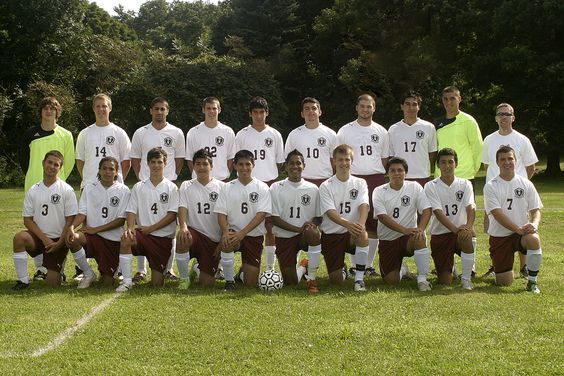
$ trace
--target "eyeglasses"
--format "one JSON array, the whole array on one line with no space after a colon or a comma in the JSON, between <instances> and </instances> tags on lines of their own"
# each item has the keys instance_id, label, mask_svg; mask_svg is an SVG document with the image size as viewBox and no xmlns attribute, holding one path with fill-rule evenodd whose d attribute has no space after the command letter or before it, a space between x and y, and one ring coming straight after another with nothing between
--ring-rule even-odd
<instances>
[{"instance_id":1,"label":"eyeglasses","mask_svg":"<svg viewBox=\"0 0 564 376\"><path fill-rule=\"evenodd\" d=\"M507 112L499 112L501 113L497 113L496 116L513 116L513 113Z\"/></svg>"}]
</instances>

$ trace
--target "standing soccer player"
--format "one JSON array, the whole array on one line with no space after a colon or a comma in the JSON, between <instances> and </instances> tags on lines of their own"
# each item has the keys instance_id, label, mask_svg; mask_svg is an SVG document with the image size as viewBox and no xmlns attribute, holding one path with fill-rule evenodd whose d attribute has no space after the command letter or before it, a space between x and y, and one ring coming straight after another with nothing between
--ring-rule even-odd
<instances>
[{"instance_id":1,"label":"standing soccer player","mask_svg":"<svg viewBox=\"0 0 564 376\"><path fill-rule=\"evenodd\" d=\"M196 179L183 182L179 190L179 205L178 216L180 229L177 235L177 253L176 257L180 280L179 288L184 290L190 286L189 271L188 266L190 257L194 257L198 260L199 280L202 285L210 286L214 285L219 260L215 257L221 236L221 229L218 222L218 214L214 211L219 195L225 184L211 175L214 167L212 154L204 149L199 149L191 158Z\"/></svg>"},{"instance_id":2,"label":"standing soccer player","mask_svg":"<svg viewBox=\"0 0 564 376\"><path fill-rule=\"evenodd\" d=\"M96 260L103 284L111 287L114 283L114 275L118 269L119 261L120 238L122 234L126 216L126 210L130 195L130 189L118 180L120 164L115 157L104 157L99 161L98 181L86 184L80 197L78 213L69 229L67 244L72 251L82 255L92 257ZM87 288L95 279L95 273L85 274L79 283L79 288ZM82 228L78 232L74 229L82 224Z\"/></svg>"},{"instance_id":3,"label":"standing soccer player","mask_svg":"<svg viewBox=\"0 0 564 376\"><path fill-rule=\"evenodd\" d=\"M147 154L147 158L150 174L149 178L139 182L134 185L127 208L127 228L121 238L119 266L123 276L123 282L115 291L120 292L128 291L132 287L131 268L132 254L146 256L151 270L151 279L153 286L162 286L164 282L164 274L167 268L167 263L171 255L172 244L176 231L176 220L178 208L178 187L164 176L167 162L167 154L162 148L158 147L150 150Z\"/></svg>"},{"instance_id":4,"label":"standing soccer player","mask_svg":"<svg viewBox=\"0 0 564 376\"><path fill-rule=\"evenodd\" d=\"M333 155L336 169L335 175L322 183L319 189L320 203L320 210L323 215L321 226L321 247L331 282L340 284L344 281L343 270L345 253L354 248L356 264L354 291L366 291L364 280L365 269L368 252L368 235L366 229L366 223L369 211L368 188L365 180L351 175L350 171L354 156L353 149L347 145L340 145L335 148ZM309 280L314 280L311 275Z\"/></svg>"},{"instance_id":5,"label":"standing soccer player","mask_svg":"<svg viewBox=\"0 0 564 376\"><path fill-rule=\"evenodd\" d=\"M401 266L403 258L413 256L418 270L417 280L419 291L431 291L431 285L427 280L427 275L429 271L429 260L430 252L426 245L426 238L425 231L431 216L431 207L421 185L415 182L404 180L408 170L407 162L401 158L395 157L389 160L387 170L390 182L375 189L373 193L374 215L378 217L378 233L380 238L379 251L380 270L384 281L389 284L398 284L401 279Z\"/></svg>"},{"instance_id":6,"label":"standing soccer player","mask_svg":"<svg viewBox=\"0 0 564 376\"><path fill-rule=\"evenodd\" d=\"M512 285L514 278L513 271L514 253L518 251L526 255L526 260L528 275L527 291L537 294L541 292L536 283L542 259L542 253L538 229L541 218L542 203L534 185L527 179L515 173L516 159L514 149L508 146L502 146L496 153L496 162L500 170L500 174L487 182L484 188L484 200L486 212L489 218L488 234L489 234L490 255L493 262L495 273L495 282L499 285Z\"/></svg>"},{"instance_id":7,"label":"standing soccer player","mask_svg":"<svg viewBox=\"0 0 564 376\"><path fill-rule=\"evenodd\" d=\"M257 286L264 235L266 231L264 222L266 215L271 213L271 198L268 186L263 182L252 176L254 165L254 154L247 150L240 150L234 156L234 167L237 172L238 178L227 183L220 194L214 210L218 215L218 222L222 233L220 242L221 252L221 262L225 275L225 291L235 290L234 267L235 250L242 253L242 262L243 282L248 286Z\"/></svg>"},{"instance_id":8,"label":"standing soccer player","mask_svg":"<svg viewBox=\"0 0 564 376\"><path fill-rule=\"evenodd\" d=\"M192 157L198 150L203 149L209 152L213 159L213 163L212 176L216 179L226 181L229 179L233 166L233 157L235 153L235 135L232 129L219 121L219 115L221 111L220 101L214 97L206 97L202 103L202 111L204 115L204 121L189 130L186 137L186 156L188 167L192 174L192 178L197 178L196 173L194 170Z\"/></svg>"},{"instance_id":9,"label":"standing soccer player","mask_svg":"<svg viewBox=\"0 0 564 376\"><path fill-rule=\"evenodd\" d=\"M462 263L462 276L461 280L462 288L466 290L472 290L471 274L475 258L475 253L471 239L475 236L473 226L475 215L475 206L473 190L470 182L466 179L456 177L454 173L458 160L456 152L452 149L446 148L440 150L438 154L438 167L441 171L441 176L427 183L424 188L427 197L432 207L434 217L430 225L431 241L431 252L440 283L450 285L453 277L454 254L458 253L461 257Z\"/></svg>"},{"instance_id":10,"label":"standing soccer player","mask_svg":"<svg viewBox=\"0 0 564 376\"><path fill-rule=\"evenodd\" d=\"M272 215L273 231L276 237L276 253L285 284L298 284L307 268L312 271L307 283L308 292L313 294L319 292L315 278L315 274L319 265L321 253L320 234L318 227L321 221L321 217L319 205L319 192L315 184L302 179L302 173L305 167L303 154L295 149L287 154L285 165L288 176L285 180L274 183L271 187L272 205ZM307 248L309 261L297 265L297 257L302 249Z\"/></svg>"}]
</instances>

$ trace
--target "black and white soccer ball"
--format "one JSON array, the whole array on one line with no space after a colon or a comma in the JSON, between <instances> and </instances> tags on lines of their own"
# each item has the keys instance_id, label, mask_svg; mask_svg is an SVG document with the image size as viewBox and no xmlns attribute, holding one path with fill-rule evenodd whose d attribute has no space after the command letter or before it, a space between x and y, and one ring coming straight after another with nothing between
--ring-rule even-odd
<instances>
[{"instance_id":1,"label":"black and white soccer ball","mask_svg":"<svg viewBox=\"0 0 564 376\"><path fill-rule=\"evenodd\" d=\"M259 275L258 281L258 285L261 290L266 291L272 291L281 289L283 286L283 279L281 275L274 270L267 270Z\"/></svg>"}]
</instances>

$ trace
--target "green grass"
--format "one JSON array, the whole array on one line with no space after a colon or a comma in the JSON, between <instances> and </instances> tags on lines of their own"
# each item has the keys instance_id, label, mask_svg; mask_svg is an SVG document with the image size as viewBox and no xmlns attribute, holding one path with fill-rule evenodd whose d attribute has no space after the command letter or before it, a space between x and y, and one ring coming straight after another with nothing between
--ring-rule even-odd
<instances>
[{"instance_id":1,"label":"green grass","mask_svg":"<svg viewBox=\"0 0 564 376\"><path fill-rule=\"evenodd\" d=\"M11 253L11 237L22 225L21 214L22 190L0 190L0 221L2 225L0 267L0 374L192 374L440 374L453 373L476 374L563 374L563 298L564 230L564 179L535 181L545 205L540 231L543 242L543 261L539 281L542 292L538 297L525 293L522 279L507 288L493 287L492 280L476 278L474 291L465 294L459 287L436 286L430 293L419 293L414 282L403 283L398 289L385 286L379 277L367 279L368 293L353 294L351 281L340 287L330 286L324 268L320 269L320 296L307 296L303 285L271 294L262 293L256 289L240 287L233 293L223 293L217 289L206 289L196 284L185 293L177 291L171 282L161 289L153 289L145 283L120 297L60 346L40 357L32 358L30 354L48 343L97 305L113 296L113 292L97 285L86 291L77 291L73 282L53 291L38 282L22 293L13 293L10 289L15 280ZM479 234L477 264L478 272L483 273L488 268L487 239L480 228L484 212L479 210L476 228ZM483 207L481 192L477 197L478 207ZM67 267L67 274L72 274L72 260ZM414 271L413 260L407 262Z\"/></svg>"}]
</instances>

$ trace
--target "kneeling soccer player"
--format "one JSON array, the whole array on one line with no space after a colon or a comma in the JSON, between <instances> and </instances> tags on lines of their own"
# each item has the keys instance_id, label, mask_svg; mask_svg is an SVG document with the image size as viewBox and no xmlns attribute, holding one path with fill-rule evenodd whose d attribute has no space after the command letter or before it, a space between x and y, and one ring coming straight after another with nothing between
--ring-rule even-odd
<instances>
[{"instance_id":1,"label":"kneeling soccer player","mask_svg":"<svg viewBox=\"0 0 564 376\"><path fill-rule=\"evenodd\" d=\"M390 159L387 168L389 183L376 188L373 193L374 215L379 219L378 232L380 238L379 249L379 260L381 273L384 281L389 284L398 284L401 279L400 270L403 258L413 256L418 270L417 280L419 291L431 291L431 285L427 280L427 274L429 270L429 260L430 252L426 245L425 230L431 216L431 206L420 184L413 181L406 181L405 177L408 170L407 162L401 158L395 157ZM420 214L418 222L418 212Z\"/></svg>"}]
</instances>

